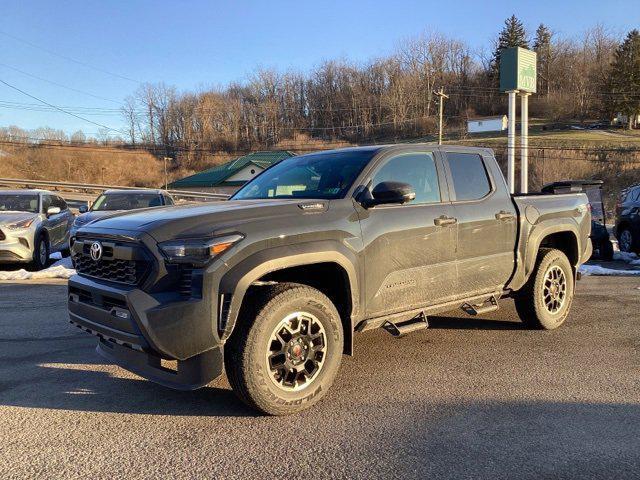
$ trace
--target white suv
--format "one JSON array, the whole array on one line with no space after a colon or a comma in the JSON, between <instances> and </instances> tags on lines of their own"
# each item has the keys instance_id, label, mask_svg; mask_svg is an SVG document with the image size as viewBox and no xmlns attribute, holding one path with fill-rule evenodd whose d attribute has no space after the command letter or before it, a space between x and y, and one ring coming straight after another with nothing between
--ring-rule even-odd
<instances>
[{"instance_id":1,"label":"white suv","mask_svg":"<svg viewBox=\"0 0 640 480\"><path fill-rule=\"evenodd\" d=\"M63 256L68 255L68 246L69 234L74 218L65 201L59 196L44 190L0 190L0 263L31 263L34 268L39 270L47 266L50 254L59 251Z\"/></svg>"}]
</instances>

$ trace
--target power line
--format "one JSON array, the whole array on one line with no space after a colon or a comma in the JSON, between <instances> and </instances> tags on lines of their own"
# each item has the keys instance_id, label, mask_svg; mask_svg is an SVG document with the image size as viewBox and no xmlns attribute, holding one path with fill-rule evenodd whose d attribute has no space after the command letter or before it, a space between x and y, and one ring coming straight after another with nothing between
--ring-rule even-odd
<instances>
[{"instance_id":1,"label":"power line","mask_svg":"<svg viewBox=\"0 0 640 480\"><path fill-rule=\"evenodd\" d=\"M0 144L22 147L69 148L78 149L94 149L104 151L111 151L138 153L150 150L171 150L187 152L198 152L210 154L215 153L236 153L258 151L254 149L244 149L227 152L223 150L214 151L202 148L193 148L176 145L157 145L141 144L140 146L127 144L123 144L120 148L111 146L103 146L87 143L69 144L64 140L55 140L31 137L20 137L21 139L39 143L27 143L15 140L0 140ZM640 152L640 147L601 147L595 146L539 145L531 144L527 147L531 150L554 151L583 151L595 154L607 152L612 153L635 153ZM323 146L282 142L277 145L277 150L290 148L294 150L321 150ZM508 148L504 145L493 145L479 142L474 145L486 148L497 149ZM447 140L467 142L469 140L456 139L451 134ZM259 150L276 150L274 147L266 147ZM324 145L331 149L343 147ZM212 144L215 142L208 142L204 141L203 144ZM136 152L128 149L138 149ZM419 143L430 143L424 141Z\"/></svg>"},{"instance_id":2,"label":"power line","mask_svg":"<svg viewBox=\"0 0 640 480\"><path fill-rule=\"evenodd\" d=\"M73 113L49 103L35 96L28 93L13 85L12 85L1 79L0 78L0 82L8 87L13 89L29 97L61 112L76 118L95 125L105 129L117 132L124 135L128 135L126 133L121 131L93 121L84 117Z\"/></svg>"},{"instance_id":3,"label":"power line","mask_svg":"<svg viewBox=\"0 0 640 480\"><path fill-rule=\"evenodd\" d=\"M142 83L142 82L120 74L118 74L73 58L55 52L46 48L40 46L28 41L15 36L0 30L0 34L29 46L33 48L41 50L51 55L77 64L100 72L112 76L138 84Z\"/></svg>"},{"instance_id":4,"label":"power line","mask_svg":"<svg viewBox=\"0 0 640 480\"><path fill-rule=\"evenodd\" d=\"M103 97L81 90L58 83L38 76L9 65L0 62L0 66L7 68L29 77L51 84L71 91L92 97L101 100L111 102L116 104L121 105L121 103L112 99L107 98Z\"/></svg>"}]
</instances>

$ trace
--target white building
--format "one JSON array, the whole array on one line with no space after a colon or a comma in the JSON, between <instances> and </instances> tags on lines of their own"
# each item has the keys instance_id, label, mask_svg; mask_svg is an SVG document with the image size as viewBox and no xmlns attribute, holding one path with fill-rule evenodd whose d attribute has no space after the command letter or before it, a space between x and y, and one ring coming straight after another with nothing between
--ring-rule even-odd
<instances>
[{"instance_id":1,"label":"white building","mask_svg":"<svg viewBox=\"0 0 640 480\"><path fill-rule=\"evenodd\" d=\"M481 117L470 119L467 122L467 133L477 133L486 132L503 131L507 129L508 123L508 119L506 115L501 116Z\"/></svg>"}]
</instances>

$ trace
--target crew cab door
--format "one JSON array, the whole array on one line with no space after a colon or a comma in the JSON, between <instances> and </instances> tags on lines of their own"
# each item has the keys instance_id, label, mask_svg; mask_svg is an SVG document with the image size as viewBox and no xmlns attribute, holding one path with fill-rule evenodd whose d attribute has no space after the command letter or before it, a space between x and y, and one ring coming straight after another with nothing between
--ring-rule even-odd
<instances>
[{"instance_id":1,"label":"crew cab door","mask_svg":"<svg viewBox=\"0 0 640 480\"><path fill-rule=\"evenodd\" d=\"M381 159L365 180L371 190L382 181L394 181L411 184L416 194L415 200L405 204L380 205L359 211L364 247L364 264L365 310L368 318L407 310L441 302L455 294L457 278L455 264L456 226L452 208L449 204L445 176L439 152L417 147L408 151L391 152Z\"/></svg>"},{"instance_id":2,"label":"crew cab door","mask_svg":"<svg viewBox=\"0 0 640 480\"><path fill-rule=\"evenodd\" d=\"M458 286L460 295L465 297L501 289L513 273L515 264L516 224L516 214L515 207L506 187L502 174L494 158L488 154L443 148L444 161L449 187L449 192L458 226L458 238L456 258L458 277Z\"/></svg>"}]
</instances>

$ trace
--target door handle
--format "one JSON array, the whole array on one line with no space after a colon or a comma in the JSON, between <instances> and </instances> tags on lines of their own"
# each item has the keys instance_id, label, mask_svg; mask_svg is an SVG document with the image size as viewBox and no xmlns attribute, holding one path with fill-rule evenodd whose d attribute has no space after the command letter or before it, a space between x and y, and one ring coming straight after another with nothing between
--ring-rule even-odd
<instances>
[{"instance_id":1,"label":"door handle","mask_svg":"<svg viewBox=\"0 0 640 480\"><path fill-rule=\"evenodd\" d=\"M457 223L457 219L452 217L449 217L445 215L440 216L434 219L434 224L437 226L445 226L452 225Z\"/></svg>"},{"instance_id":2,"label":"door handle","mask_svg":"<svg viewBox=\"0 0 640 480\"><path fill-rule=\"evenodd\" d=\"M495 214L495 218L498 220L507 220L512 219L514 218L514 214L510 212L502 211L499 212Z\"/></svg>"}]
</instances>

